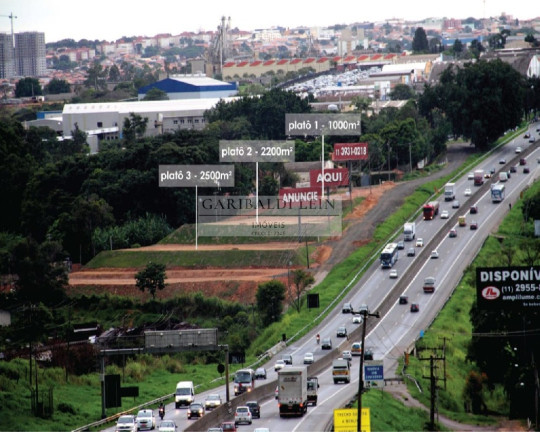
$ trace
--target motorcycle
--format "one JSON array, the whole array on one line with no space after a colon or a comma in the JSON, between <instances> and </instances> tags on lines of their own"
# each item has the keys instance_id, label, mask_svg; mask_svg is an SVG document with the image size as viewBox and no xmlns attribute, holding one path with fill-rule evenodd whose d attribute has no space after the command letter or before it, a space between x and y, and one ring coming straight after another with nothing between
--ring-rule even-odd
<instances>
[{"instance_id":1,"label":"motorcycle","mask_svg":"<svg viewBox=\"0 0 540 432\"><path fill-rule=\"evenodd\" d=\"M165 413L165 409L163 408L159 408L159 416L161 419L162 420L163 420Z\"/></svg>"},{"instance_id":2,"label":"motorcycle","mask_svg":"<svg viewBox=\"0 0 540 432\"><path fill-rule=\"evenodd\" d=\"M320 337L318 334L316 337L316 341L319 346L320 343Z\"/></svg>"}]
</instances>

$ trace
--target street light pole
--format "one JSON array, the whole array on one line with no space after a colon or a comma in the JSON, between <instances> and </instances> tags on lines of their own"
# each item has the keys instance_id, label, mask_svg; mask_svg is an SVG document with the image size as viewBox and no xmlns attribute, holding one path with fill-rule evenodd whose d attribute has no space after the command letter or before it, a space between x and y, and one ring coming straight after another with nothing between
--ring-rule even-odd
<instances>
[{"instance_id":1,"label":"street light pole","mask_svg":"<svg viewBox=\"0 0 540 432\"><path fill-rule=\"evenodd\" d=\"M362 400L362 395L364 386L363 371L364 367L365 345L365 338L367 321L367 317L370 316L378 318L380 317L379 313L370 314L369 311L364 309L359 312L363 317L362 337L361 354L360 361L358 397L358 409L357 418L358 416L357 425L357 432L361 432L362 430L361 426Z\"/></svg>"}]
</instances>

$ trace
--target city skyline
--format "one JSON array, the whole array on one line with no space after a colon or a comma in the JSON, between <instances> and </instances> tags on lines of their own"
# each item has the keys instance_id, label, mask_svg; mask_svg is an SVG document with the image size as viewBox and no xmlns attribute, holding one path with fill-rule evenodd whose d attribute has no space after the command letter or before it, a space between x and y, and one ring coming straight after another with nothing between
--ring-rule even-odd
<instances>
[{"instance_id":1,"label":"city skyline","mask_svg":"<svg viewBox=\"0 0 540 432\"><path fill-rule=\"evenodd\" d=\"M43 32L47 43L69 38L77 41L81 39L114 41L126 36L152 36L169 33L175 35L185 32L212 31L216 30L223 16L231 19L231 28L249 31L260 28L283 27L323 27L338 24L351 24L355 22L378 21L400 18L411 21L442 17L459 19L497 17L504 13L520 20L526 20L538 17L540 13L532 9L528 0L517 0L510 2L499 0L457 0L441 3L430 0L418 0L413 3L394 0L386 0L359 5L357 1L345 0L334 6L314 7L312 2L275 0L268 3L269 7L265 11L263 3L258 4L255 16L251 8L246 7L246 3L235 0L225 3L211 0L188 7L172 0L162 0L152 9L140 7L124 0L115 1L95 0L88 3L78 2L76 11L72 3L65 0L3 0L0 10L0 32L8 34L11 30L10 14L18 18L13 19L14 33L32 31Z\"/></svg>"}]
</instances>

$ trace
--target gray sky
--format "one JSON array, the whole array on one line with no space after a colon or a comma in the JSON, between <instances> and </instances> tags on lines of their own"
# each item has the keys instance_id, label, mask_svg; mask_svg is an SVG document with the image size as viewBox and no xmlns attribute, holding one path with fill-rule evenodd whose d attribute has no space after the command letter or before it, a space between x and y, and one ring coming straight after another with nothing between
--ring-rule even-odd
<instances>
[{"instance_id":1,"label":"gray sky","mask_svg":"<svg viewBox=\"0 0 540 432\"><path fill-rule=\"evenodd\" d=\"M378 0L372 1L342 0L338 2L306 0L273 0L256 2L233 0L225 1L207 0L198 2L177 0L141 1L126 0L0 0L0 32L7 33L11 32L11 23L8 17L11 13L17 17L13 22L15 32L30 31L44 32L46 42L54 42L65 38L115 41L123 36L153 36L160 33L178 34L184 31L215 30L220 23L222 16L231 17L231 27L246 30L276 26L290 27L303 26L328 26L336 24L350 24L354 22L377 21L394 18L419 20L430 17L443 17L463 19L469 17L479 18L500 16L503 12L521 20L531 19L540 16L540 8L532 6L538 0L416 0L412 1L396 0Z\"/></svg>"}]
</instances>

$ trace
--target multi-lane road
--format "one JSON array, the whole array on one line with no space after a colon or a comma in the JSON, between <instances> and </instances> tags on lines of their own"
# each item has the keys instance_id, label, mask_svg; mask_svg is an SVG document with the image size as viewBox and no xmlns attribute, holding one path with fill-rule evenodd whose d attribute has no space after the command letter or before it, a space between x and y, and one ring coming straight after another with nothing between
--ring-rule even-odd
<instances>
[{"instance_id":1,"label":"multi-lane road","mask_svg":"<svg viewBox=\"0 0 540 432\"><path fill-rule=\"evenodd\" d=\"M386 379L395 376L398 358L412 346L422 331L427 329L457 285L464 271L479 250L486 236L498 226L509 209L509 203L514 203L525 186L540 176L540 157L539 140L531 144L522 134L482 161L477 168L489 172L494 167L496 172L492 179L487 179L483 187L475 187L465 172L462 178L455 179L456 197L460 202L460 208L452 208L452 202L445 202L443 197L438 198L440 205L439 213L444 210L449 211L449 218L423 221L421 214L416 221L416 238L421 237L424 241L424 247L416 247L414 242L405 242L405 249L400 251L399 258L393 268L398 271L398 279L390 279L388 269L382 269L378 261L358 281L342 302L351 302L356 309L361 304L367 304L372 311L381 311L380 319L370 318L366 338L366 348L372 348L374 359L383 360ZM267 427L273 431L321 431L331 422L333 409L341 407L353 398L358 389L359 357L354 357L352 367L352 384L333 385L330 368L326 368L319 373L319 403L314 407L310 407L305 417L281 419L272 391L261 404L261 419L254 419L252 426L239 426L239 430L251 431L256 427ZM303 364L303 357L306 352L313 352L316 362L329 355L337 356L342 349L349 349L352 342L360 339L361 326L352 322L352 315L341 313L341 302L318 328L302 339L290 344L285 350L263 366L267 369L267 382L274 382L278 378L273 368L275 360L283 354L292 354L294 366ZM517 170L506 183L506 198L500 203L492 203L489 185L496 182L500 170L508 171L513 164ZM183 430L194 423L186 419L186 409L175 410L173 403L167 406L166 418L175 419L179 430ZM315 333L333 340L334 351L324 351L316 344ZM426 276L436 277L436 288L434 294L425 294L421 287ZM336 337L336 329L345 325L351 337L349 341ZM517 160L522 157L526 158L530 173L524 173ZM457 217L465 214L468 226L458 227ZM408 247L415 247L417 254L413 257L405 256ZM400 295L408 296L409 304L399 304L397 300ZM529 127L530 132L538 138L538 123ZM410 312L410 303L418 303L419 313ZM478 213L471 216L469 209L473 204L478 206ZM478 230L471 230L469 223L474 220L478 222ZM430 252L436 249L440 256L436 259L430 259ZM451 228L456 228L457 237L448 237ZM211 392L226 395L223 386ZM198 401L203 402L208 392L196 396ZM518 145L524 150L521 154L515 152ZM471 196L464 195L467 188L471 189ZM403 240L402 233L396 240Z\"/></svg>"}]
</instances>

